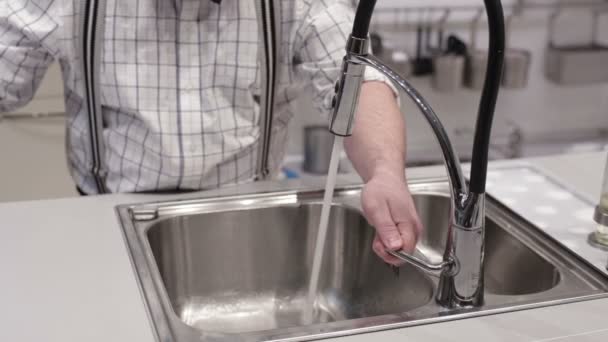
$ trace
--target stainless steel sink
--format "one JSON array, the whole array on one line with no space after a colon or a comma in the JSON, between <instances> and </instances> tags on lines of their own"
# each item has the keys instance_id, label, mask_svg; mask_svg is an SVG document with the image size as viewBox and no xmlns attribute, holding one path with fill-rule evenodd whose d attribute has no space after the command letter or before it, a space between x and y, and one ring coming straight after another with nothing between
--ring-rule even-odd
<instances>
[{"instance_id":1,"label":"stainless steel sink","mask_svg":"<svg viewBox=\"0 0 608 342\"><path fill-rule=\"evenodd\" d=\"M148 232L150 245L174 311L187 324L203 330L236 333L275 329L301 325L301 310L304 306L321 204L305 203L300 206L264 208L170 218L152 225ZM358 211L337 204L332 210L319 286L317 322L326 322L404 312L423 306L433 298L433 283L415 269L405 268L397 275L372 253L371 244L374 234Z\"/></svg>"},{"instance_id":2,"label":"stainless steel sink","mask_svg":"<svg viewBox=\"0 0 608 342\"><path fill-rule=\"evenodd\" d=\"M281 192L118 207L124 232L158 339L181 341L230 341L303 340L367 332L588 299L606 296L608 282L601 274L572 256L523 220L489 199L488 204L485 269L486 304L479 309L446 311L435 304L433 297L438 282L408 265L397 270L384 264L370 249L374 232L361 214L359 202L360 187L337 189L332 210L319 289L316 301L317 314L313 325L305 325L301 320L321 206L322 192ZM441 258L450 208L447 184L442 181L411 184L417 208L426 230L419 247L432 257Z\"/></svg>"}]
</instances>

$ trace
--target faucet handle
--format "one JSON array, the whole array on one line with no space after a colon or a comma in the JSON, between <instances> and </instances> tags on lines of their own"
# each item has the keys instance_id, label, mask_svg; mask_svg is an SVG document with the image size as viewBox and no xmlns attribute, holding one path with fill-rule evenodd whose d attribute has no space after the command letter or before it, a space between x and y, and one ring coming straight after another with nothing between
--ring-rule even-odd
<instances>
[{"instance_id":1,"label":"faucet handle","mask_svg":"<svg viewBox=\"0 0 608 342\"><path fill-rule=\"evenodd\" d=\"M413 254L410 255L403 251L398 251L386 250L390 255L416 267L427 274L435 277L439 277L443 274L455 274L458 270L457 264L453 258L449 258L438 263L430 262L421 250L417 247Z\"/></svg>"}]
</instances>

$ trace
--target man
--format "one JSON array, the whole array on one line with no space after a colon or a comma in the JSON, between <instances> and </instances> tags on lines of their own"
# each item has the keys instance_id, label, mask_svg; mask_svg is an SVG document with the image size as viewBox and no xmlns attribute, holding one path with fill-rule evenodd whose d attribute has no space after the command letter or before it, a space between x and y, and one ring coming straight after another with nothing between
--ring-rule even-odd
<instances>
[{"instance_id":1,"label":"man","mask_svg":"<svg viewBox=\"0 0 608 342\"><path fill-rule=\"evenodd\" d=\"M61 64L66 98L68 160L71 173L79 189L88 195L103 192L128 192L205 189L251 181L258 176L256 167L261 143L261 122L268 117L261 106L264 96L262 66L258 57L267 46L261 43L269 19L260 22L261 0L82 0L3 0L0 4L0 111L11 111L31 100L49 64L56 59ZM354 135L345 141L347 153L365 182L362 203L367 220L378 229L373 248L387 263L398 264L397 260L386 253L385 249L413 251L421 227L404 177L405 153L405 126L394 91L382 76L369 70L363 85ZM276 174L284 152L287 124L293 113L290 105L303 88L312 88L315 107L329 115L335 81L338 77L345 44L352 25L353 10L348 0L290 0L276 2L280 23L276 22L276 85L274 94L269 169Z\"/></svg>"}]
</instances>

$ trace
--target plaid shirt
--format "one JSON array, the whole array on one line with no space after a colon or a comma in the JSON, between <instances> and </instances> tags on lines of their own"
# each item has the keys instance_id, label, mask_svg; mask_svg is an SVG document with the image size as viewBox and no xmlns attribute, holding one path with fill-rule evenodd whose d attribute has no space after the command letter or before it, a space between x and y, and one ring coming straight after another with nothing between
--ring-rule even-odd
<instances>
[{"instance_id":1,"label":"plaid shirt","mask_svg":"<svg viewBox=\"0 0 608 342\"><path fill-rule=\"evenodd\" d=\"M259 87L258 30L254 1L224 0L219 4L206 0L107 0L100 81L105 159L108 170L106 185L111 192L127 192L209 188L249 181L255 178L260 128ZM97 190L90 168L89 132L82 74L78 66L80 0L1 0L0 5L0 111L9 111L25 104L31 99L49 64L56 59L62 66L66 99L68 159L72 176L83 191L94 194ZM273 172L278 170L285 150L287 125L294 113L293 100L307 87L312 88L315 107L323 113L329 113L334 82L338 76L347 36L351 29L353 14L350 1L330 0L282 0L279 76L274 108L270 165ZM386 80L370 70L366 75L366 80Z\"/></svg>"}]
</instances>

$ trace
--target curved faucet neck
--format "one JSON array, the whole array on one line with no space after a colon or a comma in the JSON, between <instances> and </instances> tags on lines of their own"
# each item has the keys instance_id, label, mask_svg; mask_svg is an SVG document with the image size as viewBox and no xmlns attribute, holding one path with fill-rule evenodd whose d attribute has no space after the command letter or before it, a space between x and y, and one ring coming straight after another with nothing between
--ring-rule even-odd
<instances>
[{"instance_id":1,"label":"curved faucet neck","mask_svg":"<svg viewBox=\"0 0 608 342\"><path fill-rule=\"evenodd\" d=\"M478 194L484 194L487 174L488 154L490 142L492 124L495 111L504 64L505 40L505 28L504 15L501 0L484 0L488 20L489 34L488 62L486 76L478 110L471 163L470 186L471 192ZM357 9L350 42L354 40L366 40L369 32L369 28L374 9L376 4L376 0L360 0ZM365 56L368 51L351 49L355 46L349 43L347 54ZM366 44L358 44L358 48Z\"/></svg>"},{"instance_id":2,"label":"curved faucet neck","mask_svg":"<svg viewBox=\"0 0 608 342\"><path fill-rule=\"evenodd\" d=\"M383 63L373 55L365 54L348 54L346 58L350 63L372 67L386 76L408 96L414 103L426 119L435 135L440 146L450 182L451 186L452 197L455 205L469 197L469 191L461 166L459 158L450 140L447 132L433 109L426 99L404 78Z\"/></svg>"}]
</instances>

